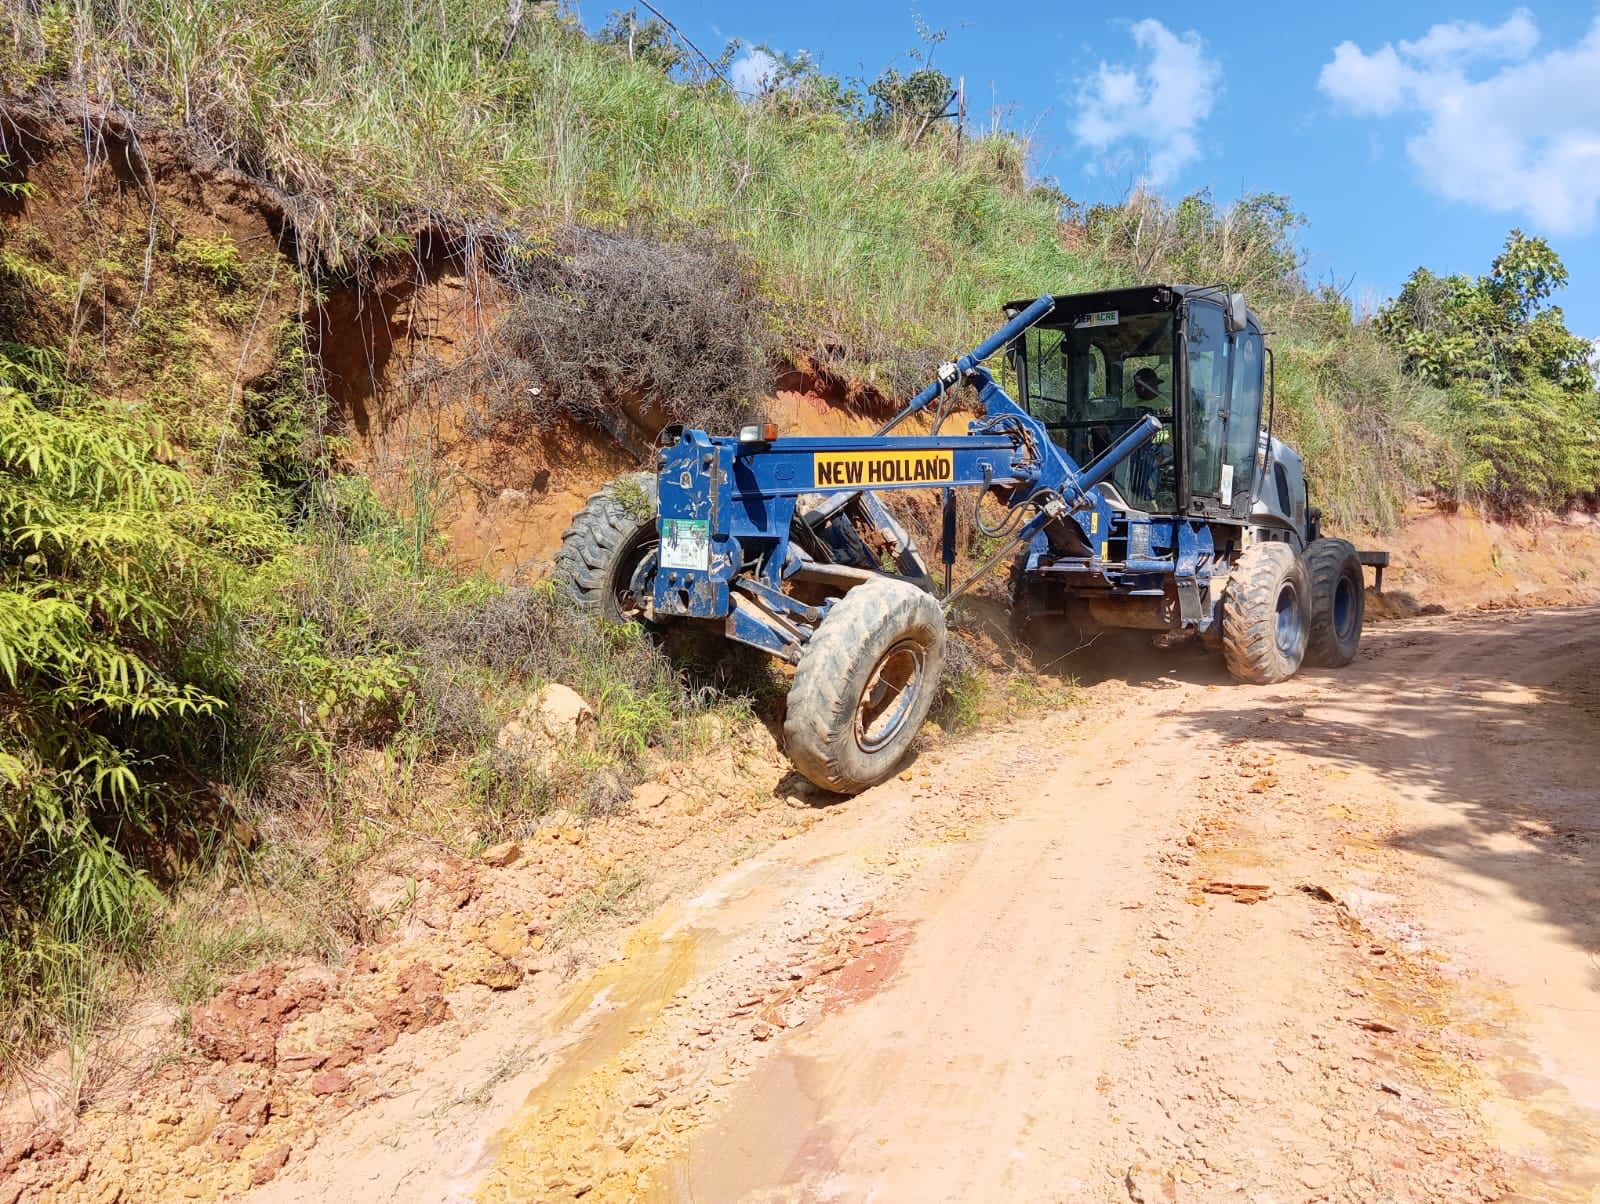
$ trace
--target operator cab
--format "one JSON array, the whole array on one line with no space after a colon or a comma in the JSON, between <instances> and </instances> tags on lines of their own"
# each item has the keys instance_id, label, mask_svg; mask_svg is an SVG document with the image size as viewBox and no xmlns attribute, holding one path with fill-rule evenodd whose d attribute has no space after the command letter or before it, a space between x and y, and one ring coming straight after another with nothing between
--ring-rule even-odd
<instances>
[{"instance_id":1,"label":"operator cab","mask_svg":"<svg viewBox=\"0 0 1600 1204\"><path fill-rule=\"evenodd\" d=\"M1010 357L1019 379L1018 399L1078 465L1087 466L1145 414L1158 416L1165 428L1101 487L1114 505L1153 514L1185 514L1216 520L1245 522L1250 516L1261 431L1265 350L1260 324L1239 294L1196 286L1154 286L1057 297L1055 309L1011 346ZM1012 316L1026 305L1020 302L1006 306Z\"/></svg>"}]
</instances>

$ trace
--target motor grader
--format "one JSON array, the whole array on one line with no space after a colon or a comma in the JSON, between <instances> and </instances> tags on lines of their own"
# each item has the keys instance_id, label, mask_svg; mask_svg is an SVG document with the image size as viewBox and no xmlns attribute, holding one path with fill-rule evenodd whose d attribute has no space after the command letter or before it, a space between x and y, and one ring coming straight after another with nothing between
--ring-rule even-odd
<instances>
[{"instance_id":1,"label":"motor grader","mask_svg":"<svg viewBox=\"0 0 1600 1204\"><path fill-rule=\"evenodd\" d=\"M786 751L799 772L824 789L852 794L887 778L901 763L934 701L946 654L946 612L961 595L1009 560L1012 624L1019 634L1130 629L1156 633L1165 643L1194 638L1219 651L1233 677L1247 683L1279 683L1309 663L1337 668L1355 659L1363 630L1364 563L1381 567L1388 557L1322 535L1300 457L1273 434L1274 373L1260 323L1241 294L1214 287L1154 285L1012 303L1003 328L952 363L871 436L788 437L761 423L727 437L675 426L664 431L652 473L635 474L593 495L564 535L556 574L576 605L613 622L701 625L794 665L784 724ZM942 491L942 583L880 495L909 489ZM998 549L959 585L952 582L959 505ZM961 432L941 433L961 387L976 391L976 413ZM1009 360L1017 396L1008 393L985 362L1002 352ZM986 496L1003 503L1005 520L990 524L979 507ZM933 433L896 433L916 414Z\"/></svg>"}]
</instances>

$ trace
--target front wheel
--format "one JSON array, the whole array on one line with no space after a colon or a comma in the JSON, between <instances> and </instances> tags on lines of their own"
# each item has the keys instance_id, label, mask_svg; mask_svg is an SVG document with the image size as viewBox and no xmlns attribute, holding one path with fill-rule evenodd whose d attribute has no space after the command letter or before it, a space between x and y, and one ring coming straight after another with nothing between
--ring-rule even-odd
<instances>
[{"instance_id":1,"label":"front wheel","mask_svg":"<svg viewBox=\"0 0 1600 1204\"><path fill-rule=\"evenodd\" d=\"M631 474L618 478L590 497L564 534L555 562L555 577L579 610L618 623L642 621L646 599L635 595L632 581L641 565L656 554L658 546L656 478L649 474Z\"/></svg>"},{"instance_id":2,"label":"front wheel","mask_svg":"<svg viewBox=\"0 0 1600 1204\"><path fill-rule=\"evenodd\" d=\"M1266 542L1247 547L1233 567L1223 599L1222 632L1224 660L1235 679L1256 684L1273 684L1290 678L1302 665L1308 645L1310 613L1308 576L1303 561L1286 542Z\"/></svg>"},{"instance_id":3,"label":"front wheel","mask_svg":"<svg viewBox=\"0 0 1600 1204\"><path fill-rule=\"evenodd\" d=\"M789 694L784 728L786 751L797 770L816 785L841 793L857 793L888 778L906 755L934 700L945 657L947 637L943 611L932 596L903 581L875 577L855 587L836 602L809 641L798 664Z\"/></svg>"}]
</instances>

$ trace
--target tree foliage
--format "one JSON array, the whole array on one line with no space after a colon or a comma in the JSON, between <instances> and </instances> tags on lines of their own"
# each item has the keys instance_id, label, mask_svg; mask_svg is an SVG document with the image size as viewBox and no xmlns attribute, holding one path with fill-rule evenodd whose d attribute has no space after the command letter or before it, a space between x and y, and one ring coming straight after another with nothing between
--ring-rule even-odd
<instances>
[{"instance_id":1,"label":"tree foliage","mask_svg":"<svg viewBox=\"0 0 1600 1204\"><path fill-rule=\"evenodd\" d=\"M1562 310L1548 302L1567 281L1567 271L1556 253L1545 240L1512 230L1486 276L1440 276L1419 267L1406 282L1398 297L1375 318L1376 329L1401 352L1407 372L1448 390L1468 448L1467 483L1503 509L1516 510L1532 505L1564 505L1595 492L1600 478L1600 401L1588 362L1592 346L1567 328Z\"/></svg>"}]
</instances>

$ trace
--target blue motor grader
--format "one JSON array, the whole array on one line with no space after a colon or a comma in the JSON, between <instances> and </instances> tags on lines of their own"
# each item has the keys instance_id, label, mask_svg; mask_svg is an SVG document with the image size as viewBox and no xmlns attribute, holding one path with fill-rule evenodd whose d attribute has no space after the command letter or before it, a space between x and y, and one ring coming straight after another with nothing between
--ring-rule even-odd
<instances>
[{"instance_id":1,"label":"blue motor grader","mask_svg":"<svg viewBox=\"0 0 1600 1204\"><path fill-rule=\"evenodd\" d=\"M702 625L794 665L784 724L786 751L799 772L825 789L852 794L887 778L905 757L934 700L946 653L946 611L964 592L1009 561L1013 628L1024 637L1054 630L1133 629L1202 641L1220 652L1234 678L1251 683L1282 682L1305 663L1341 667L1356 657L1363 624L1364 563L1382 567L1387 558L1322 535L1299 455L1273 435L1273 364L1259 321L1242 294L1211 287L1155 285L1013 303L1005 326L969 353L940 367L936 378L872 436L784 437L770 424L750 425L733 437L669 427L651 472L624 478L592 496L564 535L556 574L576 605L614 622ZM880 494L938 490L942 499L941 582ZM998 548L961 583L953 583L958 507L971 495L975 524ZM976 412L962 433L941 433L961 387L976 391ZM1017 397L1007 393L985 362L1000 352L1010 361ZM1004 505L1004 520L988 523L979 505L988 496ZM896 433L916 414L933 433Z\"/></svg>"}]
</instances>

